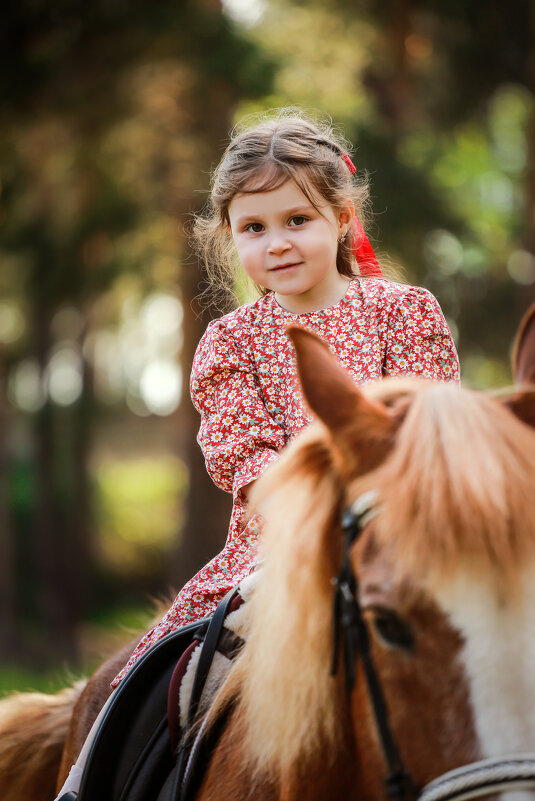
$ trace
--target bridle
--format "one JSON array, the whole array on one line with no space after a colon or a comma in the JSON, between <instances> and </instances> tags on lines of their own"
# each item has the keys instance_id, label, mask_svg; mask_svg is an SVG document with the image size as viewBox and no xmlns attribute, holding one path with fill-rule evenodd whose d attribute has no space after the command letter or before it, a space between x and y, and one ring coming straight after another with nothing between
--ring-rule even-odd
<instances>
[{"instance_id":1,"label":"bridle","mask_svg":"<svg viewBox=\"0 0 535 801\"><path fill-rule=\"evenodd\" d=\"M340 641L343 649L347 693L349 697L355 685L357 658L360 658L364 674L387 773L385 779L386 790L391 801L415 801L417 796L412 779L404 766L390 726L388 710L371 651L369 634L358 596L358 581L351 564L350 554L352 546L360 536L365 526L377 512L375 492L371 491L361 496L342 513L341 526L344 537L343 555L340 570L334 582L333 621L333 652L331 674L335 675L338 670Z\"/></svg>"},{"instance_id":2,"label":"bridle","mask_svg":"<svg viewBox=\"0 0 535 801\"><path fill-rule=\"evenodd\" d=\"M358 539L367 523L378 513L377 492L371 490L358 497L352 505L344 509L341 516L341 527L344 540L341 566L338 575L333 581L334 588L333 607L333 634L331 675L337 674L341 644L343 651L347 695L350 696L355 684L357 659L360 659L372 708L386 772L384 781L387 795L393 801L463 801L507 790L535 790L535 754L518 754L497 758L481 760L443 774L418 791L410 774L405 768L390 725L388 708L371 652L370 637L359 600L358 579L353 570L350 556L351 548Z\"/></svg>"}]
</instances>

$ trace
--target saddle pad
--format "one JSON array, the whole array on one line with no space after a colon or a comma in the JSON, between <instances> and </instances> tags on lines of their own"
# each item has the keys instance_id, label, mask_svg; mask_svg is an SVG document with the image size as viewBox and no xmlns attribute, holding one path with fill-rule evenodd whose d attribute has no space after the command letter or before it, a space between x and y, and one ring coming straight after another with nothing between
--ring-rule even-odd
<instances>
[{"instance_id":1,"label":"saddle pad","mask_svg":"<svg viewBox=\"0 0 535 801\"><path fill-rule=\"evenodd\" d=\"M229 673L233 659L237 653L225 647L225 640L245 640L247 631L247 602L255 588L261 571L257 570L241 582L239 594L231 603L230 610L225 620L221 645L216 652L202 693L199 710L200 714L208 708L217 691ZM168 719L169 735L172 749L174 754L180 741L181 733L186 727L192 690L203 641L194 641L185 651L176 666L169 685L168 706ZM225 637L225 632L234 636Z\"/></svg>"}]
</instances>

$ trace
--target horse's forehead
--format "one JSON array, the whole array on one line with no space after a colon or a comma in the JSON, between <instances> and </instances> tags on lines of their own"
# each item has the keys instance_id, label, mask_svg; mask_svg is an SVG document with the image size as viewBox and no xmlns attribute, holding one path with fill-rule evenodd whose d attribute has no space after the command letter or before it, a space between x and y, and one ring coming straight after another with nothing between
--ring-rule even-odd
<instances>
[{"instance_id":1,"label":"horse's forehead","mask_svg":"<svg viewBox=\"0 0 535 801\"><path fill-rule=\"evenodd\" d=\"M463 643L458 656L467 679L475 726L483 756L498 756L507 753L535 750L535 683L533 679L533 665L535 661L535 568L529 567L518 578L519 586L513 598L506 599L486 577L462 572L434 593L436 603L462 637Z\"/></svg>"},{"instance_id":2,"label":"horse's forehead","mask_svg":"<svg viewBox=\"0 0 535 801\"><path fill-rule=\"evenodd\" d=\"M361 601L364 606L387 605L416 625L416 634L423 646L424 659L431 669L438 664L466 686L471 713L481 755L491 757L519 751L535 751L535 683L532 678L535 661L535 566L527 564L518 574L514 590L496 585L496 576L490 576L472 564L472 569L459 567L454 577L437 586L423 576L413 583L408 576L400 581L392 579L396 575L394 555L385 548L378 548L373 540L373 524L364 534L360 548L355 553L355 566L359 574Z\"/></svg>"}]
</instances>

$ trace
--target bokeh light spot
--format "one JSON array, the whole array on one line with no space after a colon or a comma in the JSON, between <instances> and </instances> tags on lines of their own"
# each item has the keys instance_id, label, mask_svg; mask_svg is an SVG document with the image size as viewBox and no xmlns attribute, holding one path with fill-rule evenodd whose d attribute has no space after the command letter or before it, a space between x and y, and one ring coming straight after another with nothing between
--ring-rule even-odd
<instances>
[{"instance_id":1,"label":"bokeh light spot","mask_svg":"<svg viewBox=\"0 0 535 801\"><path fill-rule=\"evenodd\" d=\"M444 275L453 275L460 269L463 263L463 249L461 243L453 234L446 230L442 229L436 229L429 232L424 239L423 248L424 256L431 269L436 268Z\"/></svg>"},{"instance_id":2,"label":"bokeh light spot","mask_svg":"<svg viewBox=\"0 0 535 801\"><path fill-rule=\"evenodd\" d=\"M179 405L182 387L182 375L179 367L175 362L164 360L157 360L147 365L143 371L140 382L140 389L141 397L148 410L155 414L163 416L171 414Z\"/></svg>"},{"instance_id":3,"label":"bokeh light spot","mask_svg":"<svg viewBox=\"0 0 535 801\"><path fill-rule=\"evenodd\" d=\"M512 279L517 283L525 285L529 285L535 282L535 256L527 250L516 250L510 256L507 263L507 269Z\"/></svg>"},{"instance_id":4,"label":"bokeh light spot","mask_svg":"<svg viewBox=\"0 0 535 801\"><path fill-rule=\"evenodd\" d=\"M82 364L80 354L74 347L62 346L55 351L50 359L47 370L48 384L48 392L52 400L59 405L68 406L76 402L81 396L83 387L82 374Z\"/></svg>"},{"instance_id":5,"label":"bokeh light spot","mask_svg":"<svg viewBox=\"0 0 535 801\"><path fill-rule=\"evenodd\" d=\"M6 345L17 341L23 335L25 328L25 323L24 318L19 308L14 303L4 302L0 304L0 341Z\"/></svg>"},{"instance_id":6,"label":"bokeh light spot","mask_svg":"<svg viewBox=\"0 0 535 801\"><path fill-rule=\"evenodd\" d=\"M258 24L262 19L267 9L267 4L266 0L222 0L223 10L234 21L247 27L252 27Z\"/></svg>"},{"instance_id":7,"label":"bokeh light spot","mask_svg":"<svg viewBox=\"0 0 535 801\"><path fill-rule=\"evenodd\" d=\"M8 396L12 404L25 412L34 413L40 410L45 403L46 397L45 389L41 380L39 369L37 362L33 360L24 360L18 364L9 377L8 384Z\"/></svg>"}]
</instances>

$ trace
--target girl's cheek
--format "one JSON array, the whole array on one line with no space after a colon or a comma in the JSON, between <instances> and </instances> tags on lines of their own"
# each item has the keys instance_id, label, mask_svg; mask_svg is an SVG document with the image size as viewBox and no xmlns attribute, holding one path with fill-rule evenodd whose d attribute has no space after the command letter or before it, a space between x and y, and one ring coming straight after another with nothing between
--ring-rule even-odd
<instances>
[{"instance_id":1,"label":"girl's cheek","mask_svg":"<svg viewBox=\"0 0 535 801\"><path fill-rule=\"evenodd\" d=\"M258 242L251 241L244 243L242 247L238 249L238 253L242 254L243 258L253 258L258 257L262 249L261 245Z\"/></svg>"},{"instance_id":2,"label":"girl's cheek","mask_svg":"<svg viewBox=\"0 0 535 801\"><path fill-rule=\"evenodd\" d=\"M249 251L250 249L247 242L243 240L236 240L235 242L236 248L239 256L242 257L246 255Z\"/></svg>"}]
</instances>

